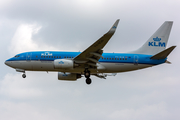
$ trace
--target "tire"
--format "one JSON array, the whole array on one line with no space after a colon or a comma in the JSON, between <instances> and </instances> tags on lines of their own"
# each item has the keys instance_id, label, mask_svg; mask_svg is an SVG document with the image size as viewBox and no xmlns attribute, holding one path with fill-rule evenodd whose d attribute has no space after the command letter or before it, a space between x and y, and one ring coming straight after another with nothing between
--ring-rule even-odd
<instances>
[{"instance_id":1,"label":"tire","mask_svg":"<svg viewBox=\"0 0 180 120\"><path fill-rule=\"evenodd\" d=\"M90 85L92 81L90 80L92 79L88 78L86 80L86 84Z\"/></svg>"},{"instance_id":2,"label":"tire","mask_svg":"<svg viewBox=\"0 0 180 120\"><path fill-rule=\"evenodd\" d=\"M26 78L26 74L22 74L22 77L25 78Z\"/></svg>"}]
</instances>

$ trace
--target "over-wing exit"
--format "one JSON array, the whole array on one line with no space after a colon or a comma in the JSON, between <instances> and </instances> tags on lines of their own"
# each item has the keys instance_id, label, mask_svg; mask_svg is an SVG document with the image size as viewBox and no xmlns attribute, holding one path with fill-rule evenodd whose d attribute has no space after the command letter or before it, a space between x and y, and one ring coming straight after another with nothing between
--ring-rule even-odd
<instances>
[{"instance_id":1,"label":"over-wing exit","mask_svg":"<svg viewBox=\"0 0 180 120\"><path fill-rule=\"evenodd\" d=\"M117 73L131 71L146 68L165 63L171 63L167 59L167 57L172 51L176 46L172 46L166 49L166 48L173 22L169 21L164 22L156 32L138 49L132 52L124 53L104 53L103 50L104 47L113 35L115 32L119 22L119 18L107 33L105 34L90 46L82 52L73 52L51 51L46 51L26 52L18 54L11 58L5 61L5 64L13 68L18 72L23 72L22 77L26 79L26 75L25 71L47 71L58 72L58 79L60 80L75 81L80 78L84 76L87 84L91 84L92 81L90 77L93 75L104 79L108 76L115 76Z\"/></svg>"}]
</instances>

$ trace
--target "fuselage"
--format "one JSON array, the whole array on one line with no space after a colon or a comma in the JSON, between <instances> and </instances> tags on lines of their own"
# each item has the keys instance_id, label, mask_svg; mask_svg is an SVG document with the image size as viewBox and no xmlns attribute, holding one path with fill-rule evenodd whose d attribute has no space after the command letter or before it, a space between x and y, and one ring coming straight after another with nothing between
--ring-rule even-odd
<instances>
[{"instance_id":1,"label":"fuselage","mask_svg":"<svg viewBox=\"0 0 180 120\"><path fill-rule=\"evenodd\" d=\"M36 52L26 52L18 54L16 56L9 59L5 61L5 64L15 69L23 70L28 71L55 71L62 72L79 73L83 73L84 69L84 68L79 67L75 67L70 69L56 69L54 66L54 60L61 59L68 59L72 60L82 52L70 52L50 51L38 51ZM145 68L164 63L167 59L155 60L149 58L153 56L151 55L140 54L122 53L103 53L102 56L104 57L99 59L99 63L97 63L97 69L89 69L93 75L93 73L114 73L130 71Z\"/></svg>"}]
</instances>

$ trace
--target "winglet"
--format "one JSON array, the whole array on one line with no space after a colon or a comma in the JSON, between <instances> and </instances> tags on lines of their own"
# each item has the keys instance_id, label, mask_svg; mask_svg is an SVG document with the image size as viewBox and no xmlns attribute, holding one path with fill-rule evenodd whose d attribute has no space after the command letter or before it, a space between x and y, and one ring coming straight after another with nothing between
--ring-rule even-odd
<instances>
[{"instance_id":1,"label":"winglet","mask_svg":"<svg viewBox=\"0 0 180 120\"><path fill-rule=\"evenodd\" d=\"M116 20L116 21L108 32L109 33L114 33L118 25L120 19Z\"/></svg>"}]
</instances>

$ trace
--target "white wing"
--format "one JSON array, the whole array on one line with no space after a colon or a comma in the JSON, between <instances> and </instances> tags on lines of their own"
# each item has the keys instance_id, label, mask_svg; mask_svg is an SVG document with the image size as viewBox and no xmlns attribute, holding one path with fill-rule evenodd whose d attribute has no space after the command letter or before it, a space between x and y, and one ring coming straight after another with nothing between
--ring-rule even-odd
<instances>
[{"instance_id":1,"label":"white wing","mask_svg":"<svg viewBox=\"0 0 180 120\"><path fill-rule=\"evenodd\" d=\"M94 43L85 50L80 54L74 58L75 63L79 64L83 64L85 65L81 67L85 67L89 66L93 67L97 67L96 64L100 58L101 57L102 57L103 50L102 50L103 48L107 43L113 35L115 33L117 26L119 22L119 19L118 19L111 28L110 30Z\"/></svg>"}]
</instances>

